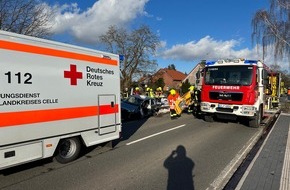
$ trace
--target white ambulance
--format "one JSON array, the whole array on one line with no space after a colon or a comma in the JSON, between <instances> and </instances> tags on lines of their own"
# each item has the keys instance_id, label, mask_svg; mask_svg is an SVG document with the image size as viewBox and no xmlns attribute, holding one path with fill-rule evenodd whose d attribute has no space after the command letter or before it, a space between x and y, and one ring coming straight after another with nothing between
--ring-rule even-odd
<instances>
[{"instance_id":1,"label":"white ambulance","mask_svg":"<svg viewBox=\"0 0 290 190\"><path fill-rule=\"evenodd\" d=\"M79 155L81 147L86 147L112 141L119 138L121 130L119 55L89 49L12 33L0 31L0 148L0 170L9 167L53 156L59 163L66 163L76 159Z\"/></svg>"}]
</instances>

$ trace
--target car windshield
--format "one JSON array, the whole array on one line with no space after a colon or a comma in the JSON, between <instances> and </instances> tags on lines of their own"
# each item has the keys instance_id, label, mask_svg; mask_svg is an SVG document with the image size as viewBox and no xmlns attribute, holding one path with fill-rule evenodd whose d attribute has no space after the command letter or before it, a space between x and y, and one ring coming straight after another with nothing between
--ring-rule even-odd
<instances>
[{"instance_id":1,"label":"car windshield","mask_svg":"<svg viewBox=\"0 0 290 190\"><path fill-rule=\"evenodd\" d=\"M252 82L252 80L253 66L219 66L215 67L210 67L206 68L205 73L205 84L212 85L250 85Z\"/></svg>"},{"instance_id":2,"label":"car windshield","mask_svg":"<svg viewBox=\"0 0 290 190\"><path fill-rule=\"evenodd\" d=\"M143 100L135 96L129 96L128 98L123 101L133 104L138 105L140 105L143 101Z\"/></svg>"}]
</instances>

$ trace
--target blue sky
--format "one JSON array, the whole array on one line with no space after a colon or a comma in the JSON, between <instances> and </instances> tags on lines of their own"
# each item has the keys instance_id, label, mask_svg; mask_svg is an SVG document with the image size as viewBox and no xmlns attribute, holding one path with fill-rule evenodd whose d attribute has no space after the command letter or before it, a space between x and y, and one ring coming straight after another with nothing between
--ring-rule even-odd
<instances>
[{"instance_id":1,"label":"blue sky","mask_svg":"<svg viewBox=\"0 0 290 190\"><path fill-rule=\"evenodd\" d=\"M138 27L143 24L148 25L154 33L158 34L162 45L159 49L155 58L158 62L159 68L167 67L170 64L174 64L179 71L185 72L189 73L200 60L213 60L225 58L237 58L262 59L262 53L257 51L256 44L252 45L251 38L252 31L251 22L253 16L258 9L269 9L269 0L181 0L177 1L155 0L80 0L76 1L60 0L50 0L46 2L50 8L54 7L58 10L57 15L51 22L53 27L53 39L61 42L90 47L97 47L99 35L104 34L110 25L115 25L125 27L130 30ZM267 65L273 64L270 52L265 59Z\"/></svg>"}]
</instances>

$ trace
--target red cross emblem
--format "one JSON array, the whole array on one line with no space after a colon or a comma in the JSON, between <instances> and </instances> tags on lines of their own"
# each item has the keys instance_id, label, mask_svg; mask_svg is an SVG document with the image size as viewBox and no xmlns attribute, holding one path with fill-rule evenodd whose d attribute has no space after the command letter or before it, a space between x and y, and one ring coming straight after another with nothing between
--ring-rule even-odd
<instances>
[{"instance_id":1,"label":"red cross emblem","mask_svg":"<svg viewBox=\"0 0 290 190\"><path fill-rule=\"evenodd\" d=\"M70 70L68 71L64 71L64 78L69 78L70 80L70 84L73 85L77 85L77 79L82 79L82 72L77 72L77 70L76 65L71 64L70 66Z\"/></svg>"}]
</instances>

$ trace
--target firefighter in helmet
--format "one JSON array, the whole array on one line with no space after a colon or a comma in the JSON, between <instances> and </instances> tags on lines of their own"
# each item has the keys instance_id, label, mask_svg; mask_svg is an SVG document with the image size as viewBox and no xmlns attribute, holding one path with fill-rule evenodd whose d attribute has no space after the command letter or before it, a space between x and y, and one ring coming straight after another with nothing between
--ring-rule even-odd
<instances>
[{"instance_id":1,"label":"firefighter in helmet","mask_svg":"<svg viewBox=\"0 0 290 190\"><path fill-rule=\"evenodd\" d=\"M179 94L177 93L175 89L171 89L170 92L170 93L167 98L168 100L168 101L170 108L170 116L173 117L178 116L175 110L175 101L179 98Z\"/></svg>"},{"instance_id":2,"label":"firefighter in helmet","mask_svg":"<svg viewBox=\"0 0 290 190\"><path fill-rule=\"evenodd\" d=\"M140 95L141 93L140 92L140 88L139 87L135 87L134 94L135 95Z\"/></svg>"},{"instance_id":3,"label":"firefighter in helmet","mask_svg":"<svg viewBox=\"0 0 290 190\"><path fill-rule=\"evenodd\" d=\"M163 92L162 93L162 88L160 87L159 86L156 90L156 98L160 98Z\"/></svg>"},{"instance_id":4,"label":"firefighter in helmet","mask_svg":"<svg viewBox=\"0 0 290 190\"><path fill-rule=\"evenodd\" d=\"M188 113L192 113L194 108L194 94L195 96L194 91L195 93L194 89L195 89L193 85L192 84L189 88L190 98L190 102L188 106Z\"/></svg>"},{"instance_id":5,"label":"firefighter in helmet","mask_svg":"<svg viewBox=\"0 0 290 190\"><path fill-rule=\"evenodd\" d=\"M149 93L149 97L154 98L154 93L152 88L150 88Z\"/></svg>"},{"instance_id":6,"label":"firefighter in helmet","mask_svg":"<svg viewBox=\"0 0 290 190\"><path fill-rule=\"evenodd\" d=\"M150 87L147 87L146 90L146 96L149 96L150 94Z\"/></svg>"}]
</instances>

